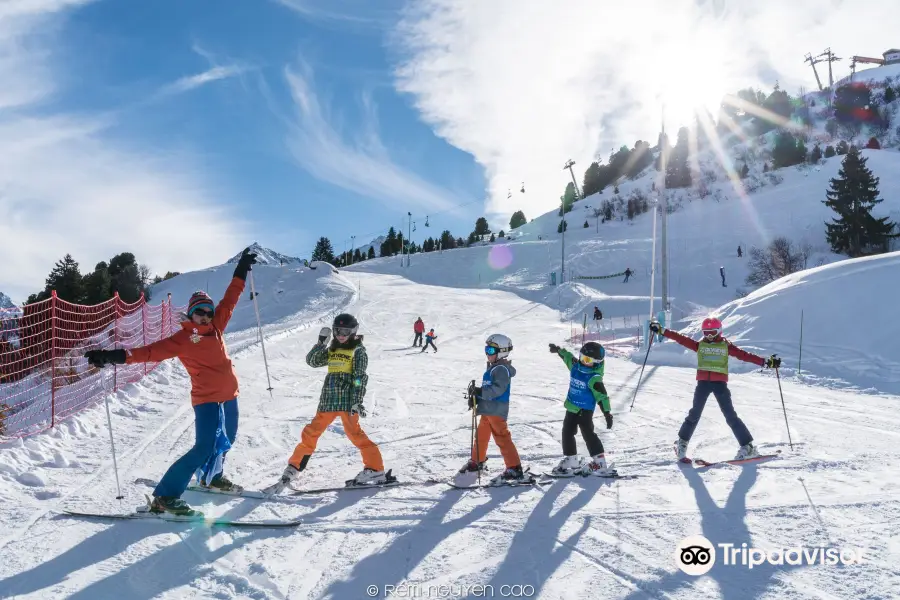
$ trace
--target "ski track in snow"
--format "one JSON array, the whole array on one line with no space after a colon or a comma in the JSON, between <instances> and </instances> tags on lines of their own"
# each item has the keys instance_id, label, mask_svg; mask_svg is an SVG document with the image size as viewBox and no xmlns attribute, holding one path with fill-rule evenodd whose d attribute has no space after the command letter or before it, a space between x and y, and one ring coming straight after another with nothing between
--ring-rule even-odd
<instances>
[{"instance_id":1,"label":"ski track in snow","mask_svg":"<svg viewBox=\"0 0 900 600\"><path fill-rule=\"evenodd\" d=\"M59 431L4 448L0 469L0 597L92 599L133 598L367 598L366 587L403 584L472 586L513 584L533 586L533 597L553 599L660 598L890 598L900 586L900 486L892 465L899 464L897 397L810 386L795 378L781 377L794 451L789 446L775 377L755 372L731 377L735 406L764 450L780 448L784 457L758 466L696 469L675 464L671 444L692 400L693 369L647 365L633 410L629 411L641 364L609 356L606 377L616 424L608 431L599 415L594 422L612 461L642 477L632 482L576 478L541 486L500 489L455 490L441 484L304 496L277 503L188 492L184 498L208 514L231 519L304 518L305 524L290 530L248 530L153 522L116 522L60 517L60 507L114 511L135 507L151 489L133 482L137 477L155 479L193 443L187 376L176 362L110 397L124 501L117 502L103 406L95 407L61 425ZM515 376L509 424L524 465L537 472L550 470L561 457L559 438L568 376L562 362L546 349L570 334L556 311L506 292L417 285L397 276L352 273L360 288L344 296L345 308L359 317L370 359L365 430L381 446L386 465L402 480L450 476L467 459L471 419L462 395L467 383L484 373L483 339L497 329L513 338ZM228 476L252 489L277 479L316 406L324 371L307 368L303 358L314 341L321 315L309 314L307 322L286 320L280 329L267 325L266 348L274 390L270 397L260 349L253 329L235 335L243 347L233 355L242 388L240 434L227 462ZM676 541L696 533L716 541L765 548L832 545L867 548L872 561L856 566L761 566L751 569L717 564L706 577L691 577L678 570L673 559ZM308 488L338 485L361 469L359 454L336 423L322 437L300 485ZM712 398L690 447L690 455L711 460L731 457L737 446ZM412 340L411 322L420 315L437 331L438 354L400 351ZM33 489L12 478L23 473L39 474L49 484ZM492 441L489 452L490 476L499 472L503 460Z\"/></svg>"}]
</instances>

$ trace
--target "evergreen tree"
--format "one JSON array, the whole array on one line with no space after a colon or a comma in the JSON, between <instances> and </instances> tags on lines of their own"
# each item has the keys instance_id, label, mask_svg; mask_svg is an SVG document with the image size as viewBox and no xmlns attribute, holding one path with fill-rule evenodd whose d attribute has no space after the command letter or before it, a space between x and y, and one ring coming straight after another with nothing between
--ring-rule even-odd
<instances>
[{"instance_id":1,"label":"evergreen tree","mask_svg":"<svg viewBox=\"0 0 900 600\"><path fill-rule=\"evenodd\" d=\"M372 259L376 258L374 247L375 246L370 246L367 255L367 259L371 260Z\"/></svg>"},{"instance_id":2,"label":"evergreen tree","mask_svg":"<svg viewBox=\"0 0 900 600\"><path fill-rule=\"evenodd\" d=\"M561 207L560 206L559 216L560 216L571 211L574 203L576 200L576 194L573 182L569 182L566 186L564 195L560 197Z\"/></svg>"},{"instance_id":3,"label":"evergreen tree","mask_svg":"<svg viewBox=\"0 0 900 600\"><path fill-rule=\"evenodd\" d=\"M825 159L826 158L830 158L836 155L835 147L831 145L827 145L824 154Z\"/></svg>"},{"instance_id":4,"label":"evergreen tree","mask_svg":"<svg viewBox=\"0 0 900 600\"><path fill-rule=\"evenodd\" d=\"M440 240L440 245L442 249L454 249L457 245L457 241L453 237L449 230L444 230L441 235Z\"/></svg>"},{"instance_id":5,"label":"evergreen tree","mask_svg":"<svg viewBox=\"0 0 900 600\"><path fill-rule=\"evenodd\" d=\"M491 232L487 220L483 217L479 217L476 221L474 231L475 235L479 236L486 235Z\"/></svg>"},{"instance_id":6,"label":"evergreen tree","mask_svg":"<svg viewBox=\"0 0 900 600\"><path fill-rule=\"evenodd\" d=\"M84 303L88 305L94 305L99 304L107 300L112 296L111 289L111 279L109 275L107 262L103 261L96 265L93 272L84 276L83 280L84 298ZM164 280L163 278L157 278L160 282ZM172 274L167 272L167 276Z\"/></svg>"},{"instance_id":7,"label":"evergreen tree","mask_svg":"<svg viewBox=\"0 0 900 600\"><path fill-rule=\"evenodd\" d=\"M891 86L886 86L884 93L884 103L887 104L893 102L897 97L895 90Z\"/></svg>"},{"instance_id":8,"label":"evergreen tree","mask_svg":"<svg viewBox=\"0 0 900 600\"><path fill-rule=\"evenodd\" d=\"M598 162L592 162L585 171L583 180L582 191L585 197L587 197L598 192L602 189L600 184L601 168Z\"/></svg>"},{"instance_id":9,"label":"evergreen tree","mask_svg":"<svg viewBox=\"0 0 900 600\"><path fill-rule=\"evenodd\" d=\"M633 220L636 213L635 203L633 199L629 198L626 205L626 215L629 220Z\"/></svg>"},{"instance_id":10,"label":"evergreen tree","mask_svg":"<svg viewBox=\"0 0 900 600\"><path fill-rule=\"evenodd\" d=\"M837 214L837 218L826 224L827 231L826 237L833 251L855 257L870 253L887 251L890 238L897 237L893 233L894 225L887 217L875 218L871 213L874 207L881 202L878 189L879 180L866 166L867 159L862 157L856 148L851 148L842 163L838 176L830 180L830 189L826 194L828 200L822 201Z\"/></svg>"},{"instance_id":11,"label":"evergreen tree","mask_svg":"<svg viewBox=\"0 0 900 600\"><path fill-rule=\"evenodd\" d=\"M668 189L690 187L692 184L692 179L689 162L690 157L689 130L685 127L681 127L678 132L676 144L667 158L666 169L666 185Z\"/></svg>"},{"instance_id":12,"label":"evergreen tree","mask_svg":"<svg viewBox=\"0 0 900 600\"><path fill-rule=\"evenodd\" d=\"M881 146L877 138L873 136L869 140L866 146L867 149L881 149Z\"/></svg>"},{"instance_id":13,"label":"evergreen tree","mask_svg":"<svg viewBox=\"0 0 900 600\"><path fill-rule=\"evenodd\" d=\"M588 228L589 226L588 222L586 219L583 226L583 228Z\"/></svg>"},{"instance_id":14,"label":"evergreen tree","mask_svg":"<svg viewBox=\"0 0 900 600\"><path fill-rule=\"evenodd\" d=\"M479 236L474 232L476 231L472 231L469 235L465 246L469 246L475 243L479 240Z\"/></svg>"},{"instance_id":15,"label":"evergreen tree","mask_svg":"<svg viewBox=\"0 0 900 600\"><path fill-rule=\"evenodd\" d=\"M499 234L498 232L498 237L501 238L505 238L505 234L504 230L500 230Z\"/></svg>"},{"instance_id":16,"label":"evergreen tree","mask_svg":"<svg viewBox=\"0 0 900 600\"><path fill-rule=\"evenodd\" d=\"M113 257L109 262L108 271L111 281L111 289L112 294L118 293L121 300L127 303L132 303L138 301L143 290L140 272L134 255L129 252L123 252Z\"/></svg>"},{"instance_id":17,"label":"evergreen tree","mask_svg":"<svg viewBox=\"0 0 900 600\"><path fill-rule=\"evenodd\" d=\"M564 219L562 220L561 220L558 226L557 233L561 233L566 230L567 230L567 223L565 219Z\"/></svg>"},{"instance_id":18,"label":"evergreen tree","mask_svg":"<svg viewBox=\"0 0 900 600\"><path fill-rule=\"evenodd\" d=\"M330 240L326 237L320 237L316 245L312 254L311 260L331 263L335 260L334 251Z\"/></svg>"},{"instance_id":19,"label":"evergreen tree","mask_svg":"<svg viewBox=\"0 0 900 600\"><path fill-rule=\"evenodd\" d=\"M456 238L456 248L461 248L466 245L466 240L465 240L460 237Z\"/></svg>"},{"instance_id":20,"label":"evergreen tree","mask_svg":"<svg viewBox=\"0 0 900 600\"><path fill-rule=\"evenodd\" d=\"M836 147L836 154L842 156L847 154L850 148L849 144L845 140L841 140Z\"/></svg>"},{"instance_id":21,"label":"evergreen tree","mask_svg":"<svg viewBox=\"0 0 900 600\"><path fill-rule=\"evenodd\" d=\"M770 170L768 162L765 162L763 168L763 173L766 173Z\"/></svg>"},{"instance_id":22,"label":"evergreen tree","mask_svg":"<svg viewBox=\"0 0 900 600\"><path fill-rule=\"evenodd\" d=\"M490 237L489 241L493 243L494 242L496 241L495 235L492 233Z\"/></svg>"},{"instance_id":23,"label":"evergreen tree","mask_svg":"<svg viewBox=\"0 0 900 600\"><path fill-rule=\"evenodd\" d=\"M44 293L42 291L43 299L51 297L52 289L56 291L58 298L71 303L82 303L84 299L83 279L77 262L67 253L61 260L57 262L47 278Z\"/></svg>"},{"instance_id":24,"label":"evergreen tree","mask_svg":"<svg viewBox=\"0 0 900 600\"><path fill-rule=\"evenodd\" d=\"M519 210L512 214L509 224L510 229L515 229L518 227L527 223L527 220L525 216L523 211Z\"/></svg>"},{"instance_id":25,"label":"evergreen tree","mask_svg":"<svg viewBox=\"0 0 900 600\"><path fill-rule=\"evenodd\" d=\"M359 249L360 248L356 248L353 254L353 263L359 262L364 259L363 258Z\"/></svg>"},{"instance_id":26,"label":"evergreen tree","mask_svg":"<svg viewBox=\"0 0 900 600\"><path fill-rule=\"evenodd\" d=\"M775 168L782 168L791 166L806 161L805 145L803 149L802 161L800 158L800 152L797 138L791 132L784 130L780 130L777 135L772 153L773 162Z\"/></svg>"},{"instance_id":27,"label":"evergreen tree","mask_svg":"<svg viewBox=\"0 0 900 600\"><path fill-rule=\"evenodd\" d=\"M810 154L809 162L813 164L817 164L823 157L823 153L821 148L818 142L814 147Z\"/></svg>"},{"instance_id":28,"label":"evergreen tree","mask_svg":"<svg viewBox=\"0 0 900 600\"><path fill-rule=\"evenodd\" d=\"M749 174L749 166L745 163L742 168L740 172L740 176L742 179L747 177Z\"/></svg>"}]
</instances>

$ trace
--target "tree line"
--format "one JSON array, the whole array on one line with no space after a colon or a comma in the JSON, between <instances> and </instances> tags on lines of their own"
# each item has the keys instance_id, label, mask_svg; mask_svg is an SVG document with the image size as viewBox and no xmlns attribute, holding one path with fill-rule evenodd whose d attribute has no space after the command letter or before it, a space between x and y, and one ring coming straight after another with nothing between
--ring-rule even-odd
<instances>
[{"instance_id":1,"label":"tree line","mask_svg":"<svg viewBox=\"0 0 900 600\"><path fill-rule=\"evenodd\" d=\"M55 289L58 298L71 303L90 305L100 304L114 297L116 292L124 302L131 303L136 302L143 293L146 300L150 299L149 285L177 276L178 272L167 272L164 277L151 277L151 270L147 265L138 263L133 253L123 252L112 257L109 262L103 261L96 264L93 271L82 276L78 262L68 253L55 264L45 281L45 289L29 296L25 303L30 304L49 299Z\"/></svg>"},{"instance_id":2,"label":"tree line","mask_svg":"<svg viewBox=\"0 0 900 600\"><path fill-rule=\"evenodd\" d=\"M320 237L312 253L311 260L330 263L336 267L341 267L378 257L394 256L403 253L415 254L415 253L440 251L469 246L484 241L494 242L498 239L506 238L506 232L501 230L495 234L491 229L485 217L479 217L476 221L473 229L466 238L454 236L449 230L444 230L439 237L429 237L420 244L407 240L403 233L391 226L380 245L377 256L374 246L370 246L366 252L362 252L359 248L336 254L332 243L328 237ZM528 222L523 211L518 210L510 217L510 229L512 230Z\"/></svg>"}]
</instances>

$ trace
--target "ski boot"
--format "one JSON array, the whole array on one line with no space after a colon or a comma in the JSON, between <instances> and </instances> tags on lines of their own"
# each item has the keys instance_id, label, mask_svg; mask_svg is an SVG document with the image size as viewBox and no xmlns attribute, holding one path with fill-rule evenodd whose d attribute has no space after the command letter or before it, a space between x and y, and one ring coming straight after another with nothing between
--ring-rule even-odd
<instances>
[{"instance_id":1,"label":"ski boot","mask_svg":"<svg viewBox=\"0 0 900 600\"><path fill-rule=\"evenodd\" d=\"M759 452L752 442L747 444L740 447L738 452L736 455L734 460L742 460L759 456Z\"/></svg>"},{"instance_id":2,"label":"ski boot","mask_svg":"<svg viewBox=\"0 0 900 600\"><path fill-rule=\"evenodd\" d=\"M577 455L564 457L556 467L552 471L553 474L564 475L568 475L573 474L584 466L584 461L582 457Z\"/></svg>"},{"instance_id":3,"label":"ski boot","mask_svg":"<svg viewBox=\"0 0 900 600\"><path fill-rule=\"evenodd\" d=\"M685 440L679 438L674 444L674 449L677 457L680 462L690 462L686 455L689 441Z\"/></svg>"},{"instance_id":4,"label":"ski boot","mask_svg":"<svg viewBox=\"0 0 900 600\"><path fill-rule=\"evenodd\" d=\"M600 454L593 456L591 461L584 464L581 470L581 474L585 476L594 475L604 477L613 477L617 475L617 471L611 467L611 464L608 465L605 458L605 454Z\"/></svg>"},{"instance_id":5,"label":"ski boot","mask_svg":"<svg viewBox=\"0 0 900 600\"><path fill-rule=\"evenodd\" d=\"M159 514L167 513L179 516L192 516L202 517L203 513L194 509L184 501L178 497L172 496L154 496L150 503L149 510L150 513Z\"/></svg>"},{"instance_id":6,"label":"ski boot","mask_svg":"<svg viewBox=\"0 0 900 600\"><path fill-rule=\"evenodd\" d=\"M532 475L524 473L521 465L513 467L509 467L491 481L491 486L508 485L514 485L522 483L528 483L532 481Z\"/></svg>"},{"instance_id":7,"label":"ski boot","mask_svg":"<svg viewBox=\"0 0 900 600\"><path fill-rule=\"evenodd\" d=\"M208 488L224 492L237 493L243 492L244 488L242 486L235 484L223 475L219 475L212 480L209 484L207 484L201 480L201 485Z\"/></svg>"},{"instance_id":8,"label":"ski boot","mask_svg":"<svg viewBox=\"0 0 900 600\"><path fill-rule=\"evenodd\" d=\"M391 475L390 471L386 472L382 470L378 471L368 467L364 467L364 469L353 479L347 481L346 486L353 486L381 485L395 481L397 479Z\"/></svg>"},{"instance_id":9,"label":"ski boot","mask_svg":"<svg viewBox=\"0 0 900 600\"><path fill-rule=\"evenodd\" d=\"M287 487L300 476L301 470L289 464L285 469L280 479L277 483L262 490L264 494L271 495L277 495L286 487Z\"/></svg>"},{"instance_id":10,"label":"ski boot","mask_svg":"<svg viewBox=\"0 0 900 600\"><path fill-rule=\"evenodd\" d=\"M486 466L486 460L476 464L475 460L470 459L458 472L460 474L471 472L484 472L488 470Z\"/></svg>"}]
</instances>

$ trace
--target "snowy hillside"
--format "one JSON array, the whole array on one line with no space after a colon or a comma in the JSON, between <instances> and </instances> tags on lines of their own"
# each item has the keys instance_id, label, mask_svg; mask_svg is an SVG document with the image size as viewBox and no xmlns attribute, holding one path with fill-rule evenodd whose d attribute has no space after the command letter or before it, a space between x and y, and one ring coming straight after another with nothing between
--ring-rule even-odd
<instances>
[{"instance_id":1,"label":"snowy hillside","mask_svg":"<svg viewBox=\"0 0 900 600\"><path fill-rule=\"evenodd\" d=\"M287 265L296 265L305 263L302 259L285 255L263 247L255 242L249 247L252 252L257 253L257 262L262 265L272 265L276 266ZM226 264L237 264L243 250L228 260Z\"/></svg>"},{"instance_id":2,"label":"snowy hillside","mask_svg":"<svg viewBox=\"0 0 900 600\"><path fill-rule=\"evenodd\" d=\"M773 374L736 374L730 383L737 408L764 450L781 450L784 458L758 466L711 468L677 467L670 445L691 401L695 372L680 367L652 366L644 374L633 412L629 410L641 365L608 357L605 380L616 419L612 430L599 429L608 457L639 479L620 482L578 478L535 488L462 491L424 481L452 473L467 459L470 418L460 391L484 370L483 339L498 330L513 338L515 375L509 425L524 465L544 472L560 459L559 433L568 373L546 346L569 335L554 311L503 291L422 285L392 275L356 274L361 293L347 308L359 317L369 355L366 431L380 446L386 465L403 480L421 483L403 488L287 497L277 503L187 492L185 499L211 516L250 519L302 519L301 526L279 530L227 529L204 525L110 521L59 516L58 509L116 512L138 505L151 490L137 479L156 479L193 442L193 421L183 369L172 364L110 398L124 499L118 502L102 406L66 421L56 432L0 447L0 590L13 598L102 600L120 598L304 598L338 600L390 596L386 586L427 594L428 586L453 586L459 598L465 586L491 586L497 598L503 586L526 585L519 597L550 599L737 598L888 598L900 583L900 506L897 502L897 398L867 397L864 403L854 393L781 381L792 427L790 447ZM276 479L315 410L323 375L302 362L317 333L308 329L281 336L272 322L266 346L274 390L270 396L258 346L234 357L242 391L240 435L226 462L229 477L252 488ZM718 563L705 577L686 576L673 560L677 541L700 533L714 543L761 548L864 548L868 561L844 566L769 564L749 568ZM299 486L309 488L338 484L361 469L359 454L335 423L322 437ZM737 444L712 402L692 442L693 455L713 459L732 456ZM420 314L438 332L436 355L410 348L413 319ZM492 442L488 461L494 475L502 462ZM279 269L253 269L260 282Z\"/></svg>"},{"instance_id":3,"label":"snowy hillside","mask_svg":"<svg viewBox=\"0 0 900 600\"><path fill-rule=\"evenodd\" d=\"M0 309L7 309L16 308L16 306L9 297L4 294L0 291Z\"/></svg>"},{"instance_id":4,"label":"snowy hillside","mask_svg":"<svg viewBox=\"0 0 900 600\"><path fill-rule=\"evenodd\" d=\"M895 84L900 77L900 64L891 64L863 70L858 70L852 77L853 83L863 82L869 84L880 84L886 80L892 80ZM848 76L835 83L835 90L839 86L850 82L850 76Z\"/></svg>"}]
</instances>

